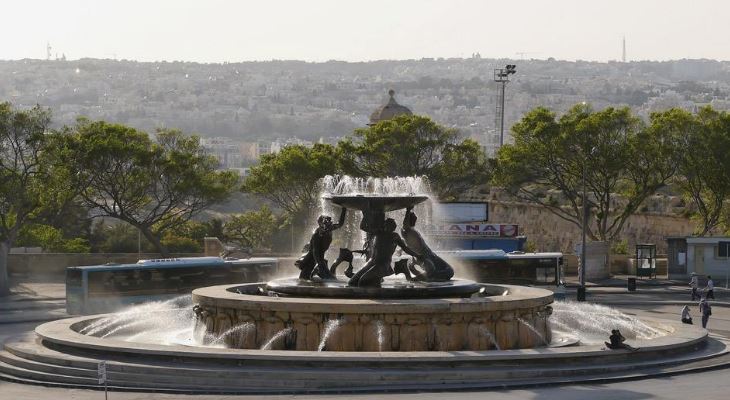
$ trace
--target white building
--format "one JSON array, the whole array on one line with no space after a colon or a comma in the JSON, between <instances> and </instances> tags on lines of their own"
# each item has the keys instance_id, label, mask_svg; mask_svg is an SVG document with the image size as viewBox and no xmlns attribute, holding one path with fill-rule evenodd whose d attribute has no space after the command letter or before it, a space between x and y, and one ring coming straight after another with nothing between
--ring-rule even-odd
<instances>
[{"instance_id":1,"label":"white building","mask_svg":"<svg viewBox=\"0 0 730 400\"><path fill-rule=\"evenodd\" d=\"M686 277L694 273L701 275L711 275L723 280L730 271L730 237L687 237L685 238L668 238L668 259L670 278L681 278Z\"/></svg>"},{"instance_id":2,"label":"white building","mask_svg":"<svg viewBox=\"0 0 730 400\"><path fill-rule=\"evenodd\" d=\"M201 138L200 141L201 146L210 154L217 158L219 162L220 168L224 169L237 168L241 166L243 158L240 152L238 143L234 142L229 138L225 137L215 137L213 138Z\"/></svg>"}]
</instances>

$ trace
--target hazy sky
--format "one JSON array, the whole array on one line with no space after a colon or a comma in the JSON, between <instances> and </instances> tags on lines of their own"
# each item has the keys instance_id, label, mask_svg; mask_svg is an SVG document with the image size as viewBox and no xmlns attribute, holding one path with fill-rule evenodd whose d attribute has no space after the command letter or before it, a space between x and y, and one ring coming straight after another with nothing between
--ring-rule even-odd
<instances>
[{"instance_id":1,"label":"hazy sky","mask_svg":"<svg viewBox=\"0 0 730 400\"><path fill-rule=\"evenodd\" d=\"M481 0L370 0L366 1L328 0L261 0L255 1L207 0L2 0L0 24L0 59L45 58L46 41L50 42L54 52L75 59L86 57L152 60L177 60L209 62L286 59L321 61L333 59L350 61L431 57L467 57L477 51L484 57L518 58L521 51L526 58L544 58L598 60L621 59L621 37L626 36L628 58L632 60L698 58L730 60L730 2L722 0L544 0L501 1Z\"/></svg>"}]
</instances>

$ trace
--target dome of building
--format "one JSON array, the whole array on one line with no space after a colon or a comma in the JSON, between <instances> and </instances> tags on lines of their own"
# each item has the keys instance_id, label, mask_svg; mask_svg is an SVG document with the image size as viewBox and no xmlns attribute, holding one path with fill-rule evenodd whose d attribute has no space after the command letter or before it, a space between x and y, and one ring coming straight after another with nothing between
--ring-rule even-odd
<instances>
[{"instance_id":1,"label":"dome of building","mask_svg":"<svg viewBox=\"0 0 730 400\"><path fill-rule=\"evenodd\" d=\"M370 117L370 121L369 125L374 125L381 121L391 119L399 115L413 115L410 109L397 103L394 97L395 91L391 89L388 93L390 97L388 102L383 106L377 109L372 113Z\"/></svg>"}]
</instances>

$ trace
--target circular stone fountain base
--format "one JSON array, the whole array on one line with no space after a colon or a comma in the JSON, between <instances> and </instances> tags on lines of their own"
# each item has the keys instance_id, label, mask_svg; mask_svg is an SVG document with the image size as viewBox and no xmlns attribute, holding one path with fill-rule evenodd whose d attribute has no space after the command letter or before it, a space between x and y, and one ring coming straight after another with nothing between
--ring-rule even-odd
<instances>
[{"instance_id":1,"label":"circular stone fountain base","mask_svg":"<svg viewBox=\"0 0 730 400\"><path fill-rule=\"evenodd\" d=\"M547 318L551 315L552 292L542 289L518 286L474 284L466 281L434 285L435 292L468 289L471 293L478 289L481 294L470 297L447 297L404 299L376 299L264 296L265 284L227 285L202 288L193 291L193 299L199 323L204 325L207 334L219 336L239 326L256 326L240 335L228 335L225 339L228 347L243 349L271 349L313 351L318 350L363 352L386 351L452 351L531 348L545 346L552 340ZM406 287L386 288L379 289L401 294ZM376 288L328 288L336 290L372 290ZM305 290L317 289L315 285L308 285Z\"/></svg>"},{"instance_id":2,"label":"circular stone fountain base","mask_svg":"<svg viewBox=\"0 0 730 400\"><path fill-rule=\"evenodd\" d=\"M381 287L356 287L348 286L346 279L339 280L324 280L310 281L291 278L273 280L267 283L265 287L267 291L282 295L296 297L308 297L354 299L404 299L447 298L463 298L470 297L475 293L479 292L483 286L468 280L456 279L444 282L426 282L406 281L395 279L385 279ZM235 292L239 288L230 288Z\"/></svg>"},{"instance_id":3,"label":"circular stone fountain base","mask_svg":"<svg viewBox=\"0 0 730 400\"><path fill-rule=\"evenodd\" d=\"M729 362L726 343L708 337L704 329L671 321L645 320L650 326L667 331L667 335L655 339L630 341L639 351L607 350L600 345L496 351L426 352L329 352L248 350L174 345L157 345L83 335L77 331L108 315L96 315L60 320L40 325L35 332L8 340L0 354L0 378L20 382L69 387L101 388L96 377L98 363L103 360L107 362L109 389L117 390L168 391L182 393L323 393L390 391L410 391L520 387L568 383L633 379L721 367Z\"/></svg>"}]
</instances>

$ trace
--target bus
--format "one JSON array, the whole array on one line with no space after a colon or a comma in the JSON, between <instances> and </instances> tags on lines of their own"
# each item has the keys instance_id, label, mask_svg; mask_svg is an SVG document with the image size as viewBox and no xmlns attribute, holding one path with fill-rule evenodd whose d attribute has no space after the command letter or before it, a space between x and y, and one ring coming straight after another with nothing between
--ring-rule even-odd
<instances>
[{"instance_id":1,"label":"bus","mask_svg":"<svg viewBox=\"0 0 730 400\"><path fill-rule=\"evenodd\" d=\"M559 252L526 253L522 252L505 252L494 248L493 250L468 250L438 251L437 253L446 259L453 262L458 272L461 267L463 274L467 277L483 283L506 283L540 285L561 285L563 278L562 270L563 266L563 254Z\"/></svg>"},{"instance_id":2,"label":"bus","mask_svg":"<svg viewBox=\"0 0 730 400\"><path fill-rule=\"evenodd\" d=\"M102 265L70 267L66 269L66 306L68 314L77 315L112 312L126 306L152 301L165 300L189 293L196 288L221 284L255 282L266 280L276 275L279 262L274 258L228 259L218 257L191 257L184 258L141 260L133 264L119 264L111 263Z\"/></svg>"}]
</instances>

